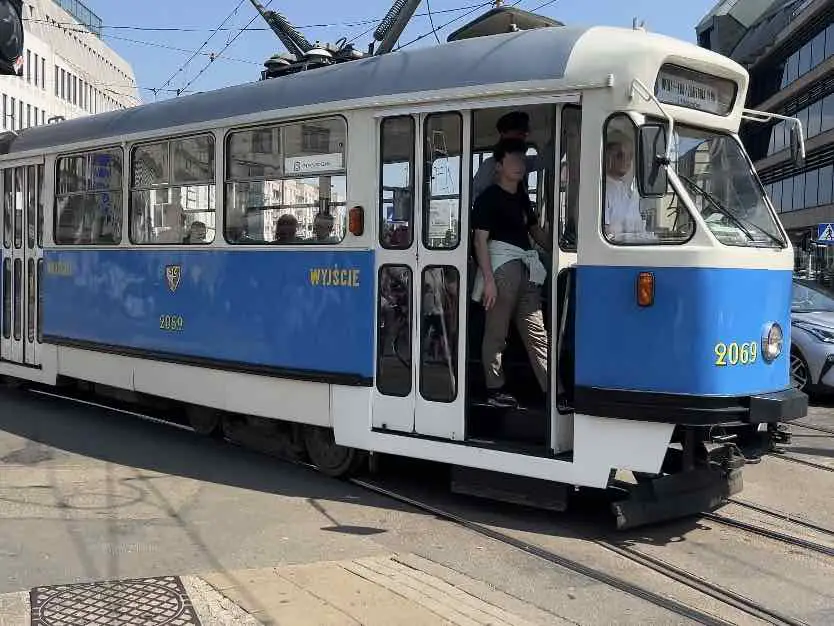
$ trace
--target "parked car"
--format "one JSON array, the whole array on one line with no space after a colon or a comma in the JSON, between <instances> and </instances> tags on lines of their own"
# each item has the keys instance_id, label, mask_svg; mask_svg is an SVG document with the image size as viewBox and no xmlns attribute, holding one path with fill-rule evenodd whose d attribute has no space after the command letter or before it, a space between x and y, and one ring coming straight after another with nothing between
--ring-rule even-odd
<instances>
[{"instance_id":1,"label":"parked car","mask_svg":"<svg viewBox=\"0 0 834 626\"><path fill-rule=\"evenodd\" d=\"M794 280L793 286L790 366L791 382L797 388L812 395L817 392L834 392L834 298L823 290L805 282Z\"/></svg>"}]
</instances>

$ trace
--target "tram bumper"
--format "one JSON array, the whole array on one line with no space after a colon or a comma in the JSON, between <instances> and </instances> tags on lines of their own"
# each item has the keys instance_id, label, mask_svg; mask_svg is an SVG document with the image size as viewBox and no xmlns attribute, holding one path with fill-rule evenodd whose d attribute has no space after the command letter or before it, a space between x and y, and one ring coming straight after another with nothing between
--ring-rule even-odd
<instances>
[{"instance_id":1,"label":"tram bumper","mask_svg":"<svg viewBox=\"0 0 834 626\"><path fill-rule=\"evenodd\" d=\"M808 397L804 392L791 388L778 392L750 396L747 420L750 424L772 423L792 421L807 415L808 405Z\"/></svg>"},{"instance_id":2,"label":"tram bumper","mask_svg":"<svg viewBox=\"0 0 834 626\"><path fill-rule=\"evenodd\" d=\"M636 476L637 483L614 481L613 488L626 492L627 497L611 504L618 530L625 530L646 525L673 520L710 511L726 503L727 499L743 490L742 470L745 460L736 446L729 444L711 445L706 457L698 465L677 473L654 477Z\"/></svg>"},{"instance_id":3,"label":"tram bumper","mask_svg":"<svg viewBox=\"0 0 834 626\"><path fill-rule=\"evenodd\" d=\"M802 392L792 388L777 391L740 396L702 396L633 391L614 390L591 387L576 387L575 409L577 413L602 417L633 420L672 423L683 426L704 426L760 424L792 421L806 416L808 408L808 396Z\"/></svg>"}]
</instances>

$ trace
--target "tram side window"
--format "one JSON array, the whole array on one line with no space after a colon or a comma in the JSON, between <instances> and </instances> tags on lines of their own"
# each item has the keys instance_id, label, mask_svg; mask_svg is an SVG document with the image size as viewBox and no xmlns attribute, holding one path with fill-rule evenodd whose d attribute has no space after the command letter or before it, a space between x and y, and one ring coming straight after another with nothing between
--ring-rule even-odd
<instances>
[{"instance_id":1,"label":"tram side window","mask_svg":"<svg viewBox=\"0 0 834 626\"><path fill-rule=\"evenodd\" d=\"M27 182L26 189L26 207L27 217L26 230L27 248L31 250L35 247L37 228L36 214L37 208L36 204L37 200L37 187L35 174L36 174L35 166L27 166L26 171Z\"/></svg>"},{"instance_id":2,"label":"tram side window","mask_svg":"<svg viewBox=\"0 0 834 626\"><path fill-rule=\"evenodd\" d=\"M389 249L408 249L413 243L414 195L415 123L411 116L385 118L381 123L380 172L380 213L379 236L382 247Z\"/></svg>"},{"instance_id":3,"label":"tram side window","mask_svg":"<svg viewBox=\"0 0 834 626\"><path fill-rule=\"evenodd\" d=\"M37 184L37 247L43 247L44 205L44 166L41 165L36 166Z\"/></svg>"},{"instance_id":4,"label":"tram side window","mask_svg":"<svg viewBox=\"0 0 834 626\"><path fill-rule=\"evenodd\" d=\"M3 221L4 237L4 246L7 250L12 244L12 231L14 203L14 171L12 168L4 170L4 190L3 207L4 217Z\"/></svg>"},{"instance_id":5,"label":"tram side window","mask_svg":"<svg viewBox=\"0 0 834 626\"><path fill-rule=\"evenodd\" d=\"M23 225L25 193L26 185L25 172L26 168L20 167L15 169L14 217L14 245L15 249L21 249L23 241Z\"/></svg>"},{"instance_id":6,"label":"tram side window","mask_svg":"<svg viewBox=\"0 0 834 626\"><path fill-rule=\"evenodd\" d=\"M457 247L460 239L459 224L460 220L463 136L462 135L462 116L458 113L430 114L425 121L425 181L423 219L423 244L430 249L452 249Z\"/></svg>"},{"instance_id":7,"label":"tram side window","mask_svg":"<svg viewBox=\"0 0 834 626\"><path fill-rule=\"evenodd\" d=\"M3 260L3 314L2 318L3 332L3 337L8 340L11 336L12 310L12 288L11 259L8 257Z\"/></svg>"},{"instance_id":8,"label":"tram side window","mask_svg":"<svg viewBox=\"0 0 834 626\"><path fill-rule=\"evenodd\" d=\"M399 265L383 265L378 273L379 299L378 303L377 388L382 395L402 397L408 396L412 389L412 317L411 313L412 293L412 274L409 266Z\"/></svg>"},{"instance_id":9,"label":"tram side window","mask_svg":"<svg viewBox=\"0 0 834 626\"><path fill-rule=\"evenodd\" d=\"M346 162L347 125L343 118L327 118L239 131L230 134L227 141L226 184L226 240L236 244L275 244L320 245L341 243L346 235L347 225L346 193L347 189Z\"/></svg>"},{"instance_id":10,"label":"tram side window","mask_svg":"<svg viewBox=\"0 0 834 626\"><path fill-rule=\"evenodd\" d=\"M560 247L566 251L577 251L578 222L579 191L581 168L580 164L581 128L581 107L568 105L562 109L559 187L559 201Z\"/></svg>"},{"instance_id":11,"label":"tram side window","mask_svg":"<svg viewBox=\"0 0 834 626\"><path fill-rule=\"evenodd\" d=\"M215 143L212 135L208 134L139 145L133 149L131 158L130 239L135 244L203 244L214 242L216 226Z\"/></svg>"},{"instance_id":12,"label":"tram side window","mask_svg":"<svg viewBox=\"0 0 834 626\"><path fill-rule=\"evenodd\" d=\"M35 267L35 259L29 258L27 262L27 296L26 300L27 304L26 310L27 314L27 340L30 344L35 342L36 305L37 299Z\"/></svg>"},{"instance_id":13,"label":"tram side window","mask_svg":"<svg viewBox=\"0 0 834 626\"><path fill-rule=\"evenodd\" d=\"M58 177L56 188L54 237L57 244L72 245L114 245L120 243L122 230L122 190L123 158L121 149L113 148L59 158L57 167Z\"/></svg>"},{"instance_id":14,"label":"tram side window","mask_svg":"<svg viewBox=\"0 0 834 626\"><path fill-rule=\"evenodd\" d=\"M457 397L458 366L459 294L460 278L458 270L452 266L431 266L423 269L421 301L420 392L425 399L437 402L453 402Z\"/></svg>"},{"instance_id":15,"label":"tram side window","mask_svg":"<svg viewBox=\"0 0 834 626\"><path fill-rule=\"evenodd\" d=\"M604 127L603 168L602 231L611 244L632 245L679 244L688 240L694 231L694 220L670 184L664 196L645 198L640 195L636 177L637 160L636 162L637 128L629 117L623 114L618 114L609 118ZM662 137L658 144L663 145Z\"/></svg>"}]
</instances>

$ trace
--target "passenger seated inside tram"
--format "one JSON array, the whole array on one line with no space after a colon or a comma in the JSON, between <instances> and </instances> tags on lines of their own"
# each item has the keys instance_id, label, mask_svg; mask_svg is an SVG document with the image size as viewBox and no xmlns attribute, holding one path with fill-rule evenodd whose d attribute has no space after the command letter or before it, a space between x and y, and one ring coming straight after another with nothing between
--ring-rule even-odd
<instances>
[{"instance_id":1,"label":"passenger seated inside tram","mask_svg":"<svg viewBox=\"0 0 834 626\"><path fill-rule=\"evenodd\" d=\"M339 239L332 234L334 227L334 216L327 213L318 213L314 218L313 230L314 232L314 238L317 243L339 243Z\"/></svg>"},{"instance_id":2,"label":"passenger seated inside tram","mask_svg":"<svg viewBox=\"0 0 834 626\"><path fill-rule=\"evenodd\" d=\"M614 241L622 241L631 238L640 238L651 237L646 228L644 219L640 212L640 195L637 189L633 166L634 156L634 143L630 134L610 126L606 134L604 161L606 170L604 215L603 228L607 237Z\"/></svg>"},{"instance_id":3,"label":"passenger seated inside tram","mask_svg":"<svg viewBox=\"0 0 834 626\"><path fill-rule=\"evenodd\" d=\"M185 238L184 243L192 244L205 243L207 234L206 225L200 221L195 221L190 225L188 233Z\"/></svg>"},{"instance_id":4,"label":"passenger seated inside tram","mask_svg":"<svg viewBox=\"0 0 834 626\"><path fill-rule=\"evenodd\" d=\"M298 222L296 218L291 214L284 214L277 220L276 227L276 242L281 243L295 243L300 240L297 236Z\"/></svg>"}]
</instances>

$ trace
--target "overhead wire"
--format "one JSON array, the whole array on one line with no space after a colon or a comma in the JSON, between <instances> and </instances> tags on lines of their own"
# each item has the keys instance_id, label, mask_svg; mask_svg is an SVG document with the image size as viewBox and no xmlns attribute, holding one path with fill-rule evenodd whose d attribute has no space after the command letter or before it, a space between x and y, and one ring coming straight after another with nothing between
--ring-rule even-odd
<instances>
[{"instance_id":1,"label":"overhead wire","mask_svg":"<svg viewBox=\"0 0 834 626\"><path fill-rule=\"evenodd\" d=\"M109 39L164 49L173 51L210 57L214 55L215 60L219 59L228 61L259 65L262 63L251 59L244 59L226 56L221 56L211 52L178 47L163 43L108 34L107 37ZM45 25L51 26L62 29L69 32L94 36L95 34L83 28L67 28L55 23L45 21Z\"/></svg>"},{"instance_id":2,"label":"overhead wire","mask_svg":"<svg viewBox=\"0 0 834 626\"><path fill-rule=\"evenodd\" d=\"M161 89L167 87L176 76L185 69L192 60L198 56L198 52L202 51L209 42L229 20L235 15L246 0L240 0L235 8L212 33L194 54L177 70L171 75L165 83L161 85Z\"/></svg>"},{"instance_id":3,"label":"overhead wire","mask_svg":"<svg viewBox=\"0 0 834 626\"><path fill-rule=\"evenodd\" d=\"M436 35L436 31L441 30L458 21L474 13L478 10L494 4L494 0L489 0L487 1L475 6L469 11L445 23L437 29L424 33L402 45L398 46L397 50L405 48L421 40L434 34Z\"/></svg>"},{"instance_id":4,"label":"overhead wire","mask_svg":"<svg viewBox=\"0 0 834 626\"><path fill-rule=\"evenodd\" d=\"M241 29L234 27L222 27L217 29L180 27L157 27L122 25L102 25L101 29L124 30L132 30L150 32L156 31L161 32L209 32L237 31ZM368 19L361 20L303 25L295 26L296 29L305 29L339 27L356 27L372 24L376 26L380 19ZM23 22L42 23L47 23L59 26L78 27L78 22L54 22L50 20L31 18L23 18ZM482 4L474 4L460 7L445 9L436 9L432 11L434 15L453 13L482 6ZM244 31L271 31L271 27L265 26L263 27L246 27ZM428 17L428 12L415 13L415 17ZM84 28L84 32L91 32Z\"/></svg>"},{"instance_id":5,"label":"overhead wire","mask_svg":"<svg viewBox=\"0 0 834 626\"><path fill-rule=\"evenodd\" d=\"M438 44L442 44L437 33L437 29L435 27L434 23L430 4L430 0L426 0L427 8L428 15L431 27L432 27L432 31Z\"/></svg>"},{"instance_id":6,"label":"overhead wire","mask_svg":"<svg viewBox=\"0 0 834 626\"><path fill-rule=\"evenodd\" d=\"M244 28L239 30L239 32L230 40L226 44L219 54L221 54L227 49L244 33L246 28L252 24L257 19L261 17L259 13L252 17L252 18ZM213 65L213 59L211 59L208 64L182 88L184 90L188 88L191 85ZM267 8L273 1L269 0L266 5ZM180 95L179 91L177 95Z\"/></svg>"},{"instance_id":7,"label":"overhead wire","mask_svg":"<svg viewBox=\"0 0 834 626\"><path fill-rule=\"evenodd\" d=\"M257 65L262 65L259 61L226 56L223 54L244 32L259 31L271 31L270 27L252 27L253 22L260 16L254 16L243 28L226 26L227 22L238 12L245 0L240 0L234 10L215 28L210 30L211 34L197 50L188 49L157 42L105 34L110 39L185 53L191 56L159 87L144 87L136 85L124 85L128 87L149 91L155 94L163 92L181 95L189 92L188 88L213 65L214 61L221 60ZM427 0L427 10L414 15L428 17L431 26L430 30L397 47L402 49L433 35L439 44L439 32L445 28L486 7L494 4L494 0L459 7L437 10L431 9L430 0ZM209 56L209 62L182 88L167 88L173 79L189 65L198 56ZM352 43L371 32L379 22L379 18L362 20L296 26L297 29L326 28L340 26L371 26L348 41ZM171 32L200 32L206 29L179 27L151 27L120 25L102 25L102 29ZM24 17L24 21L44 24L83 34L96 35L76 22L61 22ZM209 42L221 31L237 31L234 37L226 43L220 52L203 51ZM456 13L466 11L436 28L433 15ZM558 2L558 0L549 0L530 10L534 12ZM509 6L517 6L526 0L517 0ZM100 86L104 83L94 83ZM273 1L269 0L267 6Z\"/></svg>"}]
</instances>

